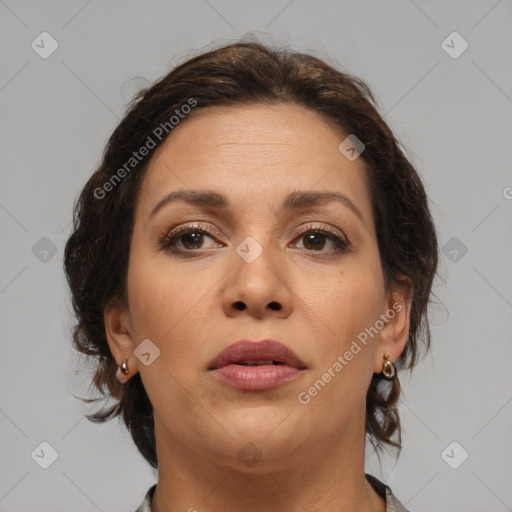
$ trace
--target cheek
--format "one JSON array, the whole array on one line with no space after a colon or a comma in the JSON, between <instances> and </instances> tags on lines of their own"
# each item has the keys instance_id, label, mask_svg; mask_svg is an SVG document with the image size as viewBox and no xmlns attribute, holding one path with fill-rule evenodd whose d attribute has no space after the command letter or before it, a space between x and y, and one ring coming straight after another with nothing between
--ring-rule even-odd
<instances>
[{"instance_id":1,"label":"cheek","mask_svg":"<svg viewBox=\"0 0 512 512\"><path fill-rule=\"evenodd\" d=\"M306 387L303 391L311 390L311 405L318 408L319 414L322 409L333 407L337 412L333 414L333 421L340 421L348 411L354 411L365 399L366 392L373 373L373 367L378 335L369 335L367 330L379 319L384 297L384 291L380 269L380 260L369 258L354 258L346 261L341 271L316 281L317 286L313 289L305 287L301 290L304 296L309 296L308 302L316 318L322 318L321 329L317 330L315 343L318 348L316 354L316 363Z\"/></svg>"},{"instance_id":2,"label":"cheek","mask_svg":"<svg viewBox=\"0 0 512 512\"><path fill-rule=\"evenodd\" d=\"M355 256L342 265L342 269L330 275L315 280L315 286L311 287L309 278L304 281L301 295L306 298L310 308L323 323L323 330L328 334L331 350L339 351L350 345L352 340L366 328L374 324L379 317L384 299L384 291L379 260Z\"/></svg>"},{"instance_id":3,"label":"cheek","mask_svg":"<svg viewBox=\"0 0 512 512\"><path fill-rule=\"evenodd\" d=\"M128 286L130 302L130 314L135 346L148 337L160 350L160 356L156 362L183 379L190 379L201 348L200 344L208 327L206 320L213 319L210 302L210 294L217 280L211 271L208 276L203 272L178 272L165 256L152 257L143 251L133 250L128 276Z\"/></svg>"},{"instance_id":4,"label":"cheek","mask_svg":"<svg viewBox=\"0 0 512 512\"><path fill-rule=\"evenodd\" d=\"M134 237L128 274L128 286L130 309L132 325L137 337L143 336L162 341L186 315L192 304L197 301L196 297L200 292L193 282L183 277L180 273L175 271L162 253L150 254L148 250L140 248L141 243Z\"/></svg>"}]
</instances>

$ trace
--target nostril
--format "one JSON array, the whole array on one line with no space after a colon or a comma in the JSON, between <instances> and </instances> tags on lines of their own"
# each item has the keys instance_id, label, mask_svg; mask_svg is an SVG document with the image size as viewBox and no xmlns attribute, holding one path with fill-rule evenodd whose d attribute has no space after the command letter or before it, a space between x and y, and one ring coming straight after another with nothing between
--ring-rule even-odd
<instances>
[{"instance_id":1,"label":"nostril","mask_svg":"<svg viewBox=\"0 0 512 512\"><path fill-rule=\"evenodd\" d=\"M240 311L244 310L247 306L241 301L237 301L234 305L235 308ZM278 303L276 302L272 302L267 306L271 309L276 310L281 310L282 306Z\"/></svg>"}]
</instances>

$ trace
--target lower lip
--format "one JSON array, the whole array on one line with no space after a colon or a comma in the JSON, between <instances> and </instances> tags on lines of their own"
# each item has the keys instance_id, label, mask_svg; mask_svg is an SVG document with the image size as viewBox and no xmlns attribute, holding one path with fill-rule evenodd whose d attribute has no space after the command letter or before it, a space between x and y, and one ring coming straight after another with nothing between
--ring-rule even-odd
<instances>
[{"instance_id":1,"label":"lower lip","mask_svg":"<svg viewBox=\"0 0 512 512\"><path fill-rule=\"evenodd\" d=\"M235 388L243 390L256 391L270 389L278 386L298 376L302 370L286 365L271 365L245 366L233 364L228 365L214 370L215 375L223 382Z\"/></svg>"}]
</instances>

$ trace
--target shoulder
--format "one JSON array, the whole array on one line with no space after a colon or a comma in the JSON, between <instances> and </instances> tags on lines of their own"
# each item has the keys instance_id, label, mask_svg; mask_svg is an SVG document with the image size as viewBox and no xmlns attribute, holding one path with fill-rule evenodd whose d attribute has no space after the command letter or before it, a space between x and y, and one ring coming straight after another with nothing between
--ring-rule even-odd
<instances>
[{"instance_id":1,"label":"shoulder","mask_svg":"<svg viewBox=\"0 0 512 512\"><path fill-rule=\"evenodd\" d=\"M369 474L365 474L367 480L372 486L380 496L384 497L386 504L386 512L409 512L399 501L395 496L392 491L390 487L385 484L375 477Z\"/></svg>"},{"instance_id":2,"label":"shoulder","mask_svg":"<svg viewBox=\"0 0 512 512\"><path fill-rule=\"evenodd\" d=\"M152 510L151 504L152 502L153 495L156 489L157 484L155 484L151 487L150 487L145 496L141 504L136 510L135 512L151 512Z\"/></svg>"}]
</instances>

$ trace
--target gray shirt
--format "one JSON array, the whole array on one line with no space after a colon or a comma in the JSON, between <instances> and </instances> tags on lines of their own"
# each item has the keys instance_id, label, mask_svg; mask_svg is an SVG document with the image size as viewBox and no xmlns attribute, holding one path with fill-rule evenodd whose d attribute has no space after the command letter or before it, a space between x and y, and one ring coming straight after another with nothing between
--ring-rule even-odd
<instances>
[{"instance_id":1,"label":"gray shirt","mask_svg":"<svg viewBox=\"0 0 512 512\"><path fill-rule=\"evenodd\" d=\"M369 474L365 474L367 480L381 497L385 498L386 506L386 512L409 512L397 499L390 488L375 477ZM135 512L152 512L151 503L157 484L154 484L148 491L139 507Z\"/></svg>"}]
</instances>

